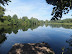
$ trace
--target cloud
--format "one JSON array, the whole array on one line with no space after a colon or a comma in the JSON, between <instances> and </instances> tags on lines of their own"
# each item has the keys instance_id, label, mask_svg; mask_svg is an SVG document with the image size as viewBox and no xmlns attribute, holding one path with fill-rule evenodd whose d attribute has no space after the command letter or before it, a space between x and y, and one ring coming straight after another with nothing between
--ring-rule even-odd
<instances>
[{"instance_id":1,"label":"cloud","mask_svg":"<svg viewBox=\"0 0 72 54\"><path fill-rule=\"evenodd\" d=\"M5 15L9 15L14 16L12 15L17 14L19 18L24 16L28 16L29 18L34 17L39 19L40 20L46 20L46 19L50 20L52 16L51 15L52 10L53 6L48 4L47 4L45 0L12 0L12 2L8 4L10 5L5 7L6 9ZM66 17L65 15L63 18Z\"/></svg>"},{"instance_id":2,"label":"cloud","mask_svg":"<svg viewBox=\"0 0 72 54\"><path fill-rule=\"evenodd\" d=\"M29 18L34 17L36 18L45 20L49 18L50 20L49 16L50 18L49 14L50 16L51 12L52 6L45 4L47 3L43 0L33 0L35 1L31 0L25 0L27 1L23 0L12 0L12 2L8 4L10 5L5 7L6 9L5 15L9 15L14 16L12 15L17 14L19 18L24 16L28 16Z\"/></svg>"}]
</instances>

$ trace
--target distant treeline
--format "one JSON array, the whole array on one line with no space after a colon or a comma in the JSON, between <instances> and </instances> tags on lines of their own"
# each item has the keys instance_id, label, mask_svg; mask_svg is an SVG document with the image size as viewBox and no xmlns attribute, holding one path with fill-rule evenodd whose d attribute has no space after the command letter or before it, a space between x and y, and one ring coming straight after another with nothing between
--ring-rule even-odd
<instances>
[{"instance_id":1,"label":"distant treeline","mask_svg":"<svg viewBox=\"0 0 72 54\"><path fill-rule=\"evenodd\" d=\"M50 23L72 23L72 19L70 18L66 19L60 20L52 20L48 22Z\"/></svg>"},{"instance_id":2,"label":"distant treeline","mask_svg":"<svg viewBox=\"0 0 72 54\"><path fill-rule=\"evenodd\" d=\"M36 18L31 17L31 19L27 19L29 18L26 16L23 17L19 19L18 18L16 14L11 17L10 15L1 17L0 20L1 18L0 23L0 25L26 25L24 26L29 25L34 25L32 24L37 25L38 25L46 23L48 23L48 20L45 21L36 19Z\"/></svg>"},{"instance_id":3,"label":"distant treeline","mask_svg":"<svg viewBox=\"0 0 72 54\"><path fill-rule=\"evenodd\" d=\"M45 21L36 19L36 18L31 17L31 19L27 19L29 18L26 16L25 16L19 19L17 15L16 14L11 17L10 15L6 16L4 16L5 12L5 9L4 8L0 6L0 25L26 25L24 26L29 25L35 24L35 25L39 24L38 25L45 23L48 23L48 20Z\"/></svg>"},{"instance_id":4,"label":"distant treeline","mask_svg":"<svg viewBox=\"0 0 72 54\"><path fill-rule=\"evenodd\" d=\"M21 17L23 18L18 18L18 16L16 14L11 17L10 15L6 16L4 16L5 10L4 8L0 6L0 25L22 25L26 26L31 25L29 26L34 25L38 25L51 23L72 23L72 19L68 19L60 20L55 20L47 21L49 20L43 21L44 20L39 20L36 18L31 17L29 20L27 16Z\"/></svg>"}]
</instances>

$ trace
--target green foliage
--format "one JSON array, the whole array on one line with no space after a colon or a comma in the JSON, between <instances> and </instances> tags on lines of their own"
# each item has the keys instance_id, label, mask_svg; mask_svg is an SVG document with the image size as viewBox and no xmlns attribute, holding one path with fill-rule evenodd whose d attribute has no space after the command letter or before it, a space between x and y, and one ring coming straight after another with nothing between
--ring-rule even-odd
<instances>
[{"instance_id":1,"label":"green foliage","mask_svg":"<svg viewBox=\"0 0 72 54\"><path fill-rule=\"evenodd\" d=\"M10 15L1 17L1 21L2 19L3 21L4 22L0 21L0 25L22 25L26 26L31 25L39 25L45 22L43 20L39 20L35 18L32 17L31 19L27 19L29 18L25 16L23 17L21 18L23 19L18 19L17 15L16 14L11 17Z\"/></svg>"},{"instance_id":2,"label":"green foliage","mask_svg":"<svg viewBox=\"0 0 72 54\"><path fill-rule=\"evenodd\" d=\"M54 6L51 16L52 14L53 16L51 20L53 20L57 19L57 20L63 17L61 16L64 14L68 14L69 10L71 10L72 8L72 0L46 0L48 4L50 4Z\"/></svg>"},{"instance_id":3,"label":"green foliage","mask_svg":"<svg viewBox=\"0 0 72 54\"><path fill-rule=\"evenodd\" d=\"M4 14L5 9L4 8L0 6L0 19Z\"/></svg>"},{"instance_id":4,"label":"green foliage","mask_svg":"<svg viewBox=\"0 0 72 54\"><path fill-rule=\"evenodd\" d=\"M31 17L30 21L32 25L33 24L38 24L38 22L39 20L35 18Z\"/></svg>"},{"instance_id":5,"label":"green foliage","mask_svg":"<svg viewBox=\"0 0 72 54\"><path fill-rule=\"evenodd\" d=\"M47 27L49 22L47 19L45 22L45 26Z\"/></svg>"},{"instance_id":6,"label":"green foliage","mask_svg":"<svg viewBox=\"0 0 72 54\"><path fill-rule=\"evenodd\" d=\"M6 16L8 17L8 21L11 21L11 16L10 15Z\"/></svg>"},{"instance_id":7,"label":"green foliage","mask_svg":"<svg viewBox=\"0 0 72 54\"><path fill-rule=\"evenodd\" d=\"M39 20L35 18L31 17L33 18L29 19L28 18L27 16L22 17L22 19L18 19L18 17L15 13L12 17L10 15L6 16L4 16L4 13L5 9L4 8L0 6L0 18L1 22L0 20L0 25L22 25L26 26L31 25L39 25L44 23L44 21L43 20Z\"/></svg>"},{"instance_id":8,"label":"green foliage","mask_svg":"<svg viewBox=\"0 0 72 54\"><path fill-rule=\"evenodd\" d=\"M8 17L7 16L3 16L2 19L7 20L8 20Z\"/></svg>"},{"instance_id":9,"label":"green foliage","mask_svg":"<svg viewBox=\"0 0 72 54\"><path fill-rule=\"evenodd\" d=\"M45 24L48 24L48 20L47 21L46 19Z\"/></svg>"},{"instance_id":10,"label":"green foliage","mask_svg":"<svg viewBox=\"0 0 72 54\"><path fill-rule=\"evenodd\" d=\"M28 20L28 17L24 16L26 17L22 17L23 22L24 21Z\"/></svg>"},{"instance_id":11,"label":"green foliage","mask_svg":"<svg viewBox=\"0 0 72 54\"><path fill-rule=\"evenodd\" d=\"M17 15L15 13L15 16L14 14L12 18L16 20L18 19Z\"/></svg>"},{"instance_id":12,"label":"green foliage","mask_svg":"<svg viewBox=\"0 0 72 54\"><path fill-rule=\"evenodd\" d=\"M12 1L8 0L0 0L0 4L4 5L6 4L9 5L7 4Z\"/></svg>"},{"instance_id":13,"label":"green foliage","mask_svg":"<svg viewBox=\"0 0 72 54\"><path fill-rule=\"evenodd\" d=\"M56 21L52 20L48 22L50 23L72 23L72 19L65 19L61 20L54 20Z\"/></svg>"},{"instance_id":14,"label":"green foliage","mask_svg":"<svg viewBox=\"0 0 72 54\"><path fill-rule=\"evenodd\" d=\"M15 13L15 15L13 15L12 19L12 23L14 23L16 25L18 22L18 17Z\"/></svg>"}]
</instances>

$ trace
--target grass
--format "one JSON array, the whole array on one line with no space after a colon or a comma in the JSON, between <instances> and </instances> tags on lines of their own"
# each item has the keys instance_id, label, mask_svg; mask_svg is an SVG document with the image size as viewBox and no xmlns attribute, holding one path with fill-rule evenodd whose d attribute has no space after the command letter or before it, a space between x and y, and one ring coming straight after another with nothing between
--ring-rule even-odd
<instances>
[{"instance_id":1,"label":"grass","mask_svg":"<svg viewBox=\"0 0 72 54\"><path fill-rule=\"evenodd\" d=\"M67 25L72 25L72 23L48 23L51 24L56 24Z\"/></svg>"}]
</instances>

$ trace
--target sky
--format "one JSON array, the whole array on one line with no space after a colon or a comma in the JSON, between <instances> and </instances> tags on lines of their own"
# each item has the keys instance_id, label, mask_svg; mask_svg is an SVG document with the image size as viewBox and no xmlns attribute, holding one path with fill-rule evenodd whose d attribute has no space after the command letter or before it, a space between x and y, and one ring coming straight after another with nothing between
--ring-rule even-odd
<instances>
[{"instance_id":1,"label":"sky","mask_svg":"<svg viewBox=\"0 0 72 54\"><path fill-rule=\"evenodd\" d=\"M8 4L10 5L5 5L4 9L5 8L6 9L5 14L6 16L9 15L13 16L15 13L18 17L19 18L20 18L24 16L26 16L30 19L32 17L36 18L40 20L49 20L53 17L51 15L53 6L48 4L47 4L45 0L10 0L13 1ZM71 13L72 15L71 10L67 15L63 15L63 18L62 19L68 18L72 18Z\"/></svg>"}]
</instances>

